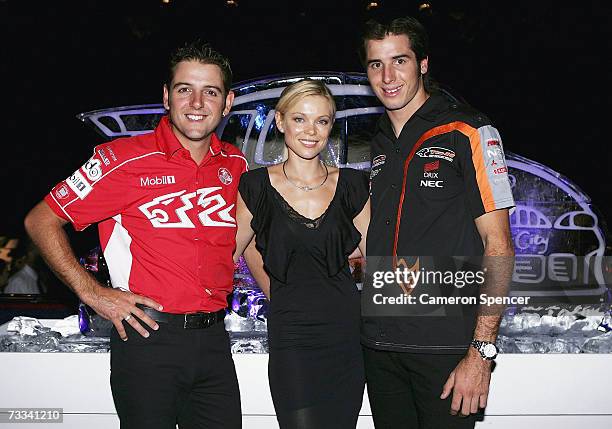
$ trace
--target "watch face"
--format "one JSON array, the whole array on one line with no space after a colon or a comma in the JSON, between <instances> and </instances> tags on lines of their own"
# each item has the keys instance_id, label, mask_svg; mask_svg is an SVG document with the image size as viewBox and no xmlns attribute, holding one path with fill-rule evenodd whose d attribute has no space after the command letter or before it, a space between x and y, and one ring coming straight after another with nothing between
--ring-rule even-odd
<instances>
[{"instance_id":1,"label":"watch face","mask_svg":"<svg viewBox=\"0 0 612 429\"><path fill-rule=\"evenodd\" d=\"M484 345L482 350L484 354L487 358L490 358L496 355L497 354L497 350L494 344L488 344Z\"/></svg>"}]
</instances>

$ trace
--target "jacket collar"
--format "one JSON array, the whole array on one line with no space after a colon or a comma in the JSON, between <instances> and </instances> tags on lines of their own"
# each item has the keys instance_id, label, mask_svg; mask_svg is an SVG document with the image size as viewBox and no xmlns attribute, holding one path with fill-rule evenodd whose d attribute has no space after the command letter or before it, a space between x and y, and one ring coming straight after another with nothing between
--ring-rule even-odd
<instances>
[{"instance_id":1,"label":"jacket collar","mask_svg":"<svg viewBox=\"0 0 612 429\"><path fill-rule=\"evenodd\" d=\"M446 110L448 102L442 95L436 94L432 94L413 115L429 122L434 122L438 116L440 112ZM378 129L390 137L396 139L392 124L387 112L385 112L380 118L378 122Z\"/></svg>"}]
</instances>

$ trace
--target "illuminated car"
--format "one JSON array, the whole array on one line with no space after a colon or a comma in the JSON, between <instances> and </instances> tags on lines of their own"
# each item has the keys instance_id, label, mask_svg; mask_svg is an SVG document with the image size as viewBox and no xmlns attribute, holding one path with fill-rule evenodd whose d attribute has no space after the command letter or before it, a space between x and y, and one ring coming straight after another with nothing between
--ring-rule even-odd
<instances>
[{"instance_id":1,"label":"illuminated car","mask_svg":"<svg viewBox=\"0 0 612 429\"><path fill-rule=\"evenodd\" d=\"M597 302L607 293L604 260L606 240L600 220L587 195L568 179L539 163L506 151L506 160L516 205L510 216L512 233L517 256L513 278L512 294L530 296L540 299ZM324 161L335 166L369 170L370 166L369 144L377 121L383 109L371 90L365 75L357 73L313 73L270 77L239 83L233 87L236 96L232 110L223 120L216 131L222 139L235 145L245 154L252 169L273 165L283 160L286 155L282 135L277 131L274 119L274 107L284 87L305 77L322 80L329 86L337 105L336 119L326 149L322 154ZM166 112L161 104L122 107L95 111L78 115L79 119L91 125L107 139L150 132ZM442 90L443 94L453 101L458 101L449 91Z\"/></svg>"}]
</instances>

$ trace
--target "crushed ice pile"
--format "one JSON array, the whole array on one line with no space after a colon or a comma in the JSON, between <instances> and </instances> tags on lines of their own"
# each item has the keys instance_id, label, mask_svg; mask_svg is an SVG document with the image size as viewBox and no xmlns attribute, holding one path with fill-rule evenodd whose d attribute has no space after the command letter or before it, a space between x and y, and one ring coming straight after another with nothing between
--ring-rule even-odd
<instances>
[{"instance_id":1,"label":"crushed ice pile","mask_svg":"<svg viewBox=\"0 0 612 429\"><path fill-rule=\"evenodd\" d=\"M611 317L612 311L610 307L597 305L564 307L556 306L522 307L520 313L515 313L513 308L508 309L501 323L497 343L501 353L612 353L612 326Z\"/></svg>"},{"instance_id":2,"label":"crushed ice pile","mask_svg":"<svg viewBox=\"0 0 612 429\"><path fill-rule=\"evenodd\" d=\"M55 322L50 326L45 326L38 319L27 317L15 317L9 323L7 329L7 335L0 336L0 352L108 352L110 347L108 337L95 337L85 336L80 333L78 315L73 315Z\"/></svg>"},{"instance_id":3,"label":"crushed ice pile","mask_svg":"<svg viewBox=\"0 0 612 429\"><path fill-rule=\"evenodd\" d=\"M609 306L575 306L565 308L558 306L523 307L519 313L513 308L508 309L501 323L497 344L501 353L612 353L612 310ZM6 335L0 335L0 352L109 352L109 338L104 336L84 335L80 334L78 316L74 315L46 326L36 319L25 317L16 317L9 324ZM268 353L264 299L247 287L236 292L232 308L224 321L230 336L232 353Z\"/></svg>"}]
</instances>

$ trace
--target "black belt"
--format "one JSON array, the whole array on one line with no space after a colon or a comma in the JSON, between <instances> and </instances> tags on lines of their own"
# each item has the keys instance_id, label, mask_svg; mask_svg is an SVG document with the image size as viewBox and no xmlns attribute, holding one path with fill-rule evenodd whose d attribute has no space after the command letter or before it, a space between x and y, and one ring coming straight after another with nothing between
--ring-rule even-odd
<instances>
[{"instance_id":1,"label":"black belt","mask_svg":"<svg viewBox=\"0 0 612 429\"><path fill-rule=\"evenodd\" d=\"M216 312L201 312L182 314L178 314L161 312L145 306L137 304L144 312L154 320L161 323L167 323L171 325L181 327L185 329L201 329L209 327L224 320L226 313L225 308Z\"/></svg>"}]
</instances>

